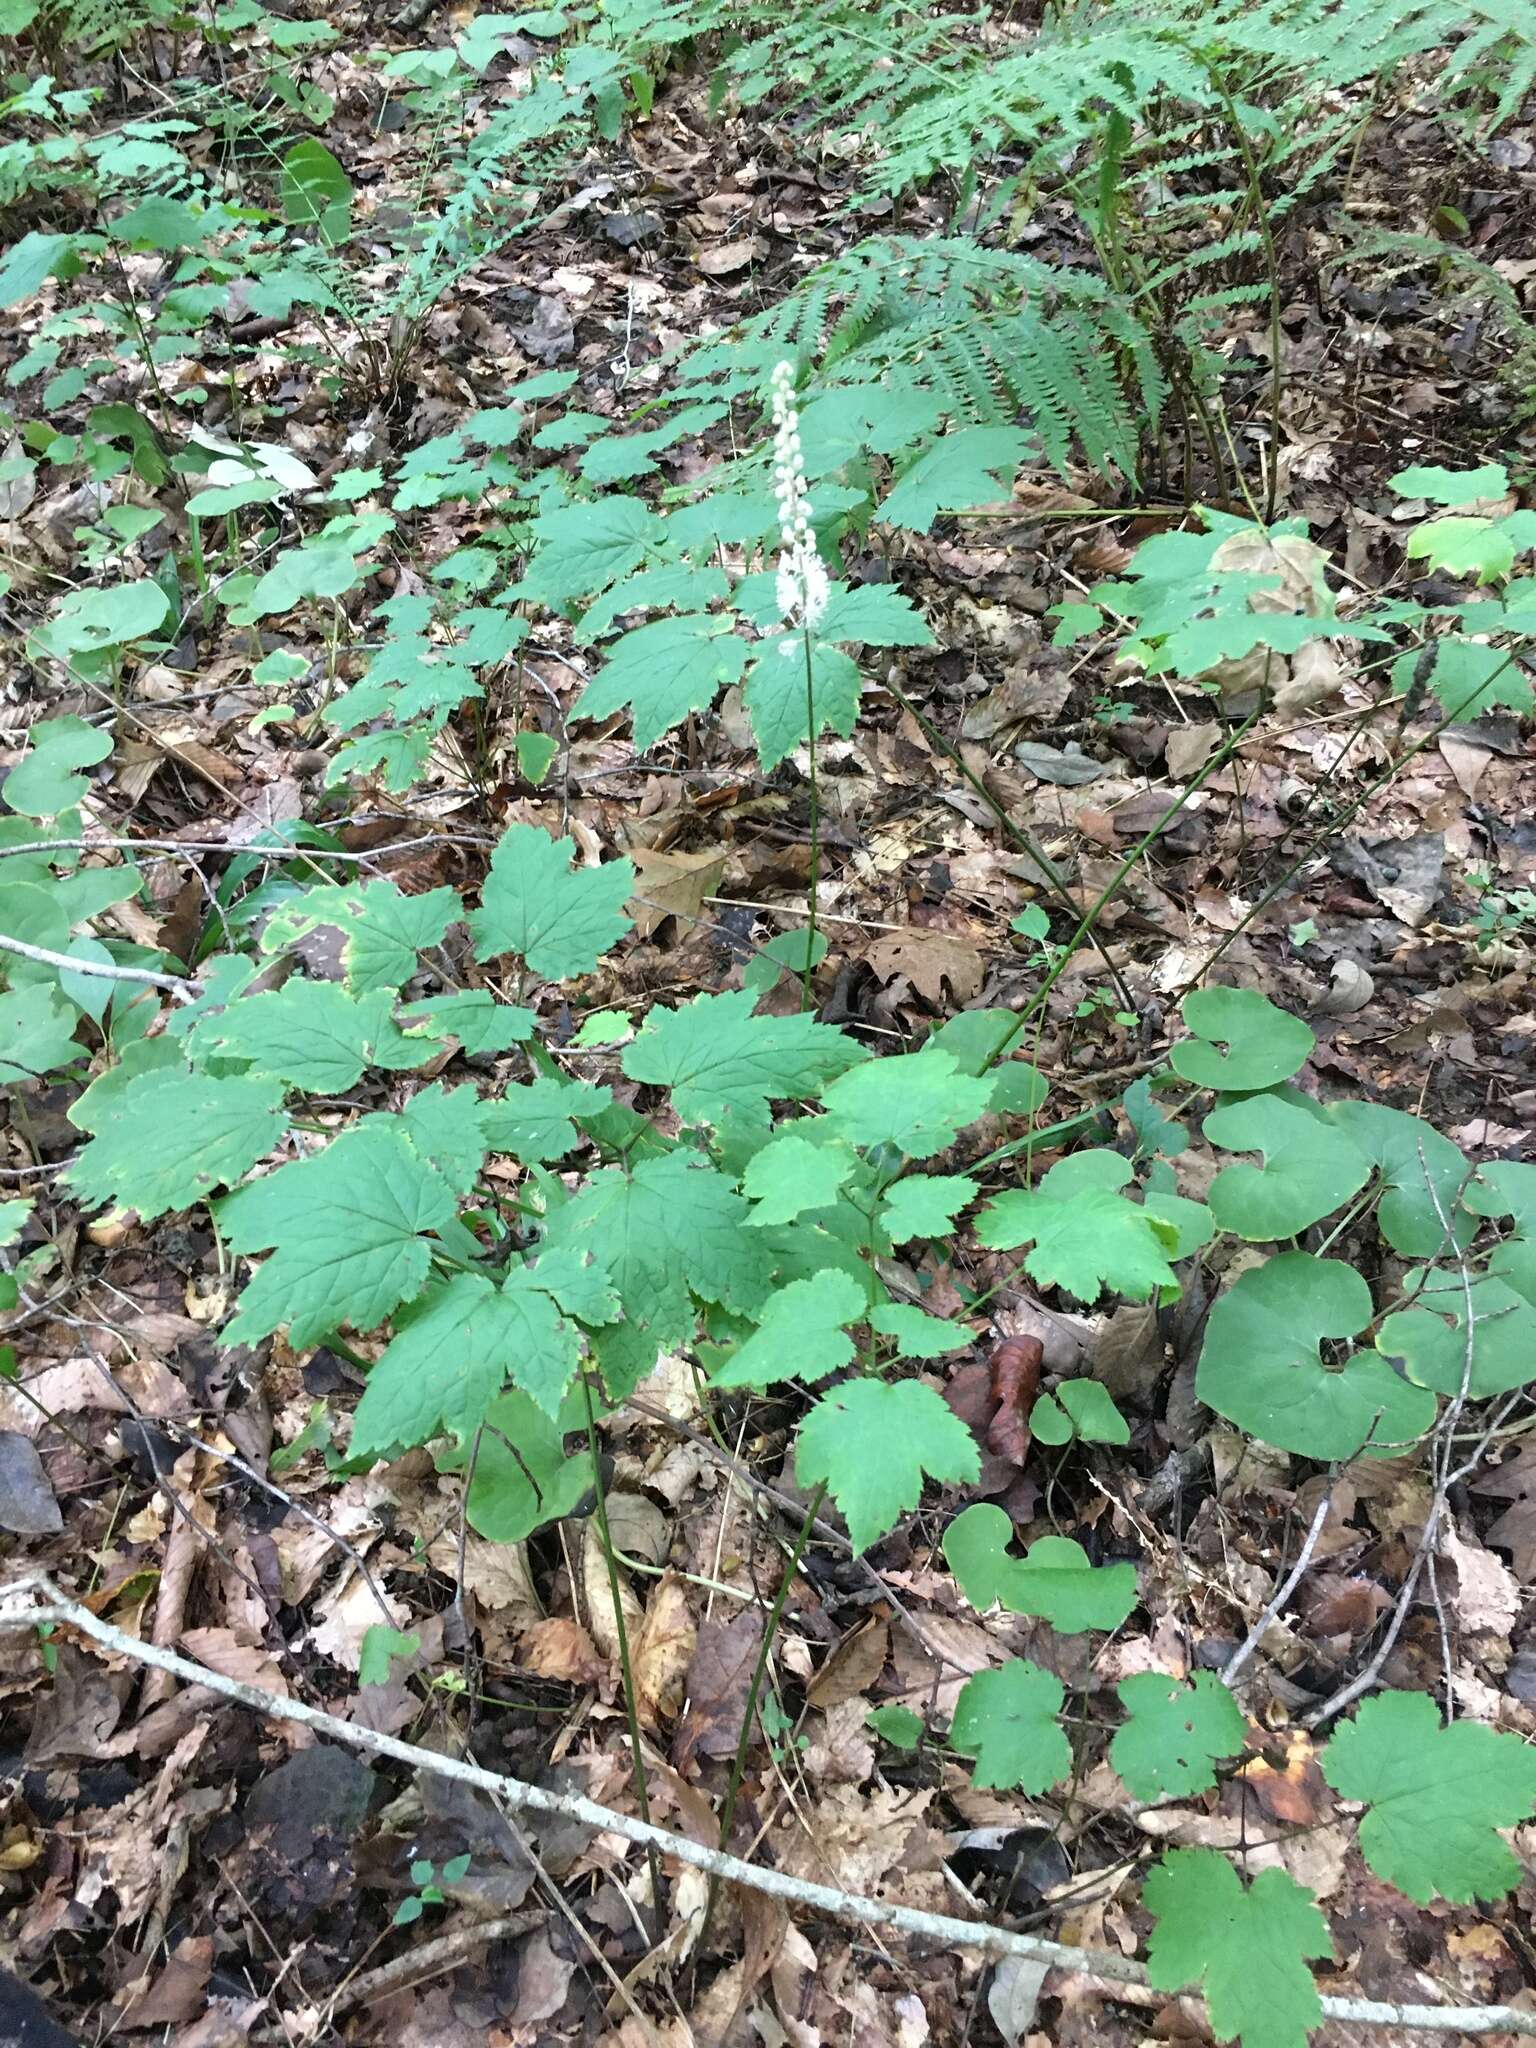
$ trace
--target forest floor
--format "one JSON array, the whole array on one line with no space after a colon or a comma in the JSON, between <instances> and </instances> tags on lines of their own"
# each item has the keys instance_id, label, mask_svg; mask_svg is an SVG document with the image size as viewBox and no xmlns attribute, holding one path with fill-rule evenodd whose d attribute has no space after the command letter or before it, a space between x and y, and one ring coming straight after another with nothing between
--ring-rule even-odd
<instances>
[{"instance_id":1,"label":"forest floor","mask_svg":"<svg viewBox=\"0 0 1536 2048\"><path fill-rule=\"evenodd\" d=\"M709 1929L649 1904L644 1855L614 1834L528 1821L537 1867L484 1793L339 1750L73 1643L0 1636L8 1810L0 1837L0 1940L62 2028L35 2039L393 2043L395 2048L566 2043L1101 2043L1199 2035L1194 2009L1154 1993L1022 1971L726 1896ZM165 1645L269 1691L633 1811L627 1729L606 1578L582 1516L513 1547L465 1531L456 1487L425 1452L339 1484L297 1440L320 1402L346 1412L360 1376L334 1352L220 1351L230 1274L203 1221L94 1220L48 1189L78 1139L62 1084L19 1103L3 1144L6 1193L34 1193L57 1255L38 1304L0 1319L20 1376L0 1389L0 1426L40 1448L42 1498L11 1502L7 1564L65 1571ZM1357 1468L1334 1490L1307 1584L1261 1645L1269 1736L1219 1796L1134 1811L1105 1763L1062 1805L976 1789L943 1752L881 1753L866 1714L895 1701L940 1714L1002 1643L1055 1670L1080 1653L1039 1622L972 1616L936 1557L937 1524L915 1515L866 1562L814 1533L789 1590L775 1666L779 1705L751 1755L732 1846L849 1893L995 1918L1132 1955L1140 1936L1120 1883L1146 1843L1250 1844L1326 1899L1337 1953L1324 1987L1369 1997L1505 2000L1536 1980L1527 1887L1497 1909L1414 1904L1381 1886L1349 1848L1308 1738L1284 1714L1362 1658L1402 1583L1425 1507L1423 1470L1407 1458ZM1536 757L1528 724L1498 713L1445 732L1373 795L1372 786L1424 728L1423 709L1346 677L1324 706L1261 715L1241 750L1160 837L1053 992L1031 1048L1061 1117L1112 1106L1161 1056L1180 994L1214 967L1307 1017L1318 1035L1307 1083L1421 1112L1477 1159L1536 1158L1534 925L1478 946L1476 872L1504 892L1536 886ZM1084 474L913 535L890 568L936 632L895 674L920 719L874 682L856 731L820 744L820 1017L899 1048L964 1008L1018 1005L1041 975L1009 925L1041 893L1023 827L1087 905L1220 739L1210 697L1053 644L1047 607L1080 597L1186 509L1153 472L1139 491ZM567 656L527 655L522 700L560 744L555 774L531 796L508 768L514 708L488 701L443 737L424 783L403 798L325 789L303 722L261 725L245 638L220 624L130 684L89 804L92 833L238 848L261 823L302 813L410 890L476 887L497 833L527 820L636 861L643 888L634 938L582 988L584 1009L624 1009L736 987L752 949L803 915L812 863L804 752L764 776L737 696L643 757L623 721L567 723L581 677ZM337 399L299 311L227 371L209 347L204 424L218 426L237 374L244 405L317 474L406 452L541 368L577 372L569 402L617 418L669 345L766 305L814 259L883 224L847 211L837 161L801 162L765 115L710 115L703 73L665 80L649 121L576 165L550 217L439 302L395 391ZM1078 1313L1031 1296L1003 1259L936 1246L919 1278L934 1314L977 1314L977 1349L945 1364L950 1403L990 1444L977 1497L1139 1567L1155 1621L1121 1631L1095 1664L1096 1687L1145 1669L1218 1668L1266 1607L1329 1485L1213 1426L1192 1395L1203 1302ZM607 1430L616 1542L628 1557L652 1801L673 1826L709 1834L730 1772L750 1670L795 1530L786 1402L738 1396L706 1427L689 1374L664 1370ZM1475 314L1414 280L1335 272L1318 226L1302 213L1282 240L1280 503L1364 590L1400 577L1403 506L1386 481L1407 463L1536 465L1536 444ZM1536 1453L1521 1447L1461 1492L1453 1684L1476 1717L1536 1735ZM1430 123L1388 114L1368 128L1353 175L1358 208L1418 223L1454 205L1472 245L1528 302L1536 280L1536 129L1515 124L1475 157ZM1127 1449L1073 1457L993 1431L995 1345L1039 1335L1047 1377L1090 1368L1133 1425ZM334 99L353 177L407 203L373 68L333 52L308 72ZM21 603L65 562L87 486L48 479L3 529ZM1261 306L1233 311L1226 403L1252 477L1269 428L1270 332ZM187 959L206 889L184 859L162 859L144 937ZM425 511L379 587L421 588L418 565L478 539L476 503ZM1413 1690L1440 1682L1445 1630L1427 1603L1411 1612L1382 1677ZM12 676L4 708L10 759L32 719L101 707ZM421 1658L360 1686L361 1638L383 1608ZM469 1865L409 1927L393 1924L414 1862ZM28 349L37 306L10 315L0 360ZM1076 230L1046 213L1030 231L1061 257ZM916 197L903 227L943 226L945 201ZM144 79L122 85L121 116L161 105ZM668 470L681 483L713 459L707 438Z\"/></svg>"}]
</instances>

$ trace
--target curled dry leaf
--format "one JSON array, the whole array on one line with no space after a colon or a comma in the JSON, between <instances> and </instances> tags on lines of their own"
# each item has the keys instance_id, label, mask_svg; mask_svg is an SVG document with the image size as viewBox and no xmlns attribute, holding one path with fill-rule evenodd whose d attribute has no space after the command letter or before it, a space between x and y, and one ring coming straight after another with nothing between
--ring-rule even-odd
<instances>
[{"instance_id":1,"label":"curled dry leaf","mask_svg":"<svg viewBox=\"0 0 1536 2048\"><path fill-rule=\"evenodd\" d=\"M623 1631L628 1643L634 1645L642 1622L642 1611L638 1598L621 1570L612 1577L595 1516L584 1524L581 1553L583 1602L593 1642L611 1664L619 1660L619 1631L614 1592L617 1586L618 1615L622 1617Z\"/></svg>"},{"instance_id":2,"label":"curled dry leaf","mask_svg":"<svg viewBox=\"0 0 1536 2048\"><path fill-rule=\"evenodd\" d=\"M654 1728L661 1720L673 1720L683 1707L685 1681L697 1642L697 1630L687 1597L686 1585L675 1573L667 1572L651 1592L638 1642L632 1648L634 1677L639 1717L644 1726Z\"/></svg>"},{"instance_id":3,"label":"curled dry leaf","mask_svg":"<svg viewBox=\"0 0 1536 2048\"><path fill-rule=\"evenodd\" d=\"M577 1685L595 1684L608 1675L608 1668L585 1629L578 1622L566 1617L553 1617L536 1622L522 1634L519 1644L519 1663L522 1668L537 1676Z\"/></svg>"},{"instance_id":4,"label":"curled dry leaf","mask_svg":"<svg viewBox=\"0 0 1536 2048\"><path fill-rule=\"evenodd\" d=\"M807 1688L807 1698L810 1705L824 1711L868 1691L881 1674L889 1651L889 1625L877 1616L845 1636L834 1648Z\"/></svg>"},{"instance_id":5,"label":"curled dry leaf","mask_svg":"<svg viewBox=\"0 0 1536 2048\"><path fill-rule=\"evenodd\" d=\"M697 1642L687 1675L687 1706L672 1747L676 1768L686 1773L697 1757L719 1758L735 1754L763 1629L762 1616L754 1610L743 1610L724 1622L708 1621L699 1628Z\"/></svg>"},{"instance_id":6,"label":"curled dry leaf","mask_svg":"<svg viewBox=\"0 0 1536 2048\"><path fill-rule=\"evenodd\" d=\"M1037 1396L1043 1357L1043 1346L1039 1338L1029 1336L1009 1337L995 1347L990 1363L991 1392L997 1408L987 1432L987 1447L995 1454L1022 1468L1030 1446L1030 1416Z\"/></svg>"}]
</instances>

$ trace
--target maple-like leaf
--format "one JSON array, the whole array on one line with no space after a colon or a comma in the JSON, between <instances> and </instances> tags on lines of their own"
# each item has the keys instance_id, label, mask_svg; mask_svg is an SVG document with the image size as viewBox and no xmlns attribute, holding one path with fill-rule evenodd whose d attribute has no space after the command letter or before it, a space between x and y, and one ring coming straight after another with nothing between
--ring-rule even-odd
<instances>
[{"instance_id":1,"label":"maple-like leaf","mask_svg":"<svg viewBox=\"0 0 1536 2048\"><path fill-rule=\"evenodd\" d=\"M839 1030L804 1016L754 1016L756 997L748 991L699 996L680 1009L653 1008L644 1029L622 1054L622 1069L630 1079L671 1088L673 1107L686 1123L722 1124L731 1120L766 1129L769 1103L775 1099L804 1100L825 1082L867 1058L862 1047Z\"/></svg>"},{"instance_id":2,"label":"maple-like leaf","mask_svg":"<svg viewBox=\"0 0 1536 2048\"><path fill-rule=\"evenodd\" d=\"M1170 1851L1150 1872L1142 1900L1157 1922L1148 1945L1148 1979L1156 1988L1173 1992L1192 1986L1204 1989L1213 2031L1220 2042L1240 2038L1244 2048L1306 2048L1307 2033L1322 2017L1321 2002L1306 1961L1331 1952L1326 1927L1310 1893L1279 1869L1263 1870L1247 1889L1224 1857L1206 1848Z\"/></svg>"},{"instance_id":3,"label":"maple-like leaf","mask_svg":"<svg viewBox=\"0 0 1536 2048\"><path fill-rule=\"evenodd\" d=\"M796 1449L796 1474L801 1485L824 1482L846 1519L855 1551L862 1553L920 1500L924 1476L951 1483L975 1482L980 1472L979 1456L970 1433L934 1390L918 1382L853 1379L824 1394L802 1422Z\"/></svg>"},{"instance_id":4,"label":"maple-like leaf","mask_svg":"<svg viewBox=\"0 0 1536 2048\"><path fill-rule=\"evenodd\" d=\"M575 845L570 837L554 840L537 826L515 825L498 842L482 892L480 909L469 920L479 960L488 960L506 952L520 956L534 972L553 981L591 973L601 956L633 926L622 908L635 889L635 870L625 858L597 867L573 868Z\"/></svg>"}]
</instances>

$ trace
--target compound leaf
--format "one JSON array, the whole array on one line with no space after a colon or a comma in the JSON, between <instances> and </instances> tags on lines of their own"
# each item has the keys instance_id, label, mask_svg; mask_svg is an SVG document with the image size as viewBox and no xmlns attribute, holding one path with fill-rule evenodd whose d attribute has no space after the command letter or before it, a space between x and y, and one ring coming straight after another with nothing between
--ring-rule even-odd
<instances>
[{"instance_id":1,"label":"compound leaf","mask_svg":"<svg viewBox=\"0 0 1536 2048\"><path fill-rule=\"evenodd\" d=\"M104 1103L93 1125L94 1133L65 1175L84 1201L132 1208L145 1219L187 1207L236 1180L273 1148L286 1126L280 1081L266 1076L213 1078L181 1068L164 1068L139 1075Z\"/></svg>"},{"instance_id":2,"label":"compound leaf","mask_svg":"<svg viewBox=\"0 0 1536 2048\"><path fill-rule=\"evenodd\" d=\"M635 749L642 752L692 713L709 708L720 688L739 682L749 656L749 645L733 631L731 619L710 614L687 614L658 620L634 629L615 642L601 671L585 687L572 710L575 716L594 720L626 708L632 709Z\"/></svg>"},{"instance_id":3,"label":"compound leaf","mask_svg":"<svg viewBox=\"0 0 1536 2048\"><path fill-rule=\"evenodd\" d=\"M1017 429L992 426L965 428L945 434L908 467L877 509L877 517L885 523L925 533L941 512L997 503L1008 498L1014 473L1028 451L1028 438Z\"/></svg>"},{"instance_id":4,"label":"compound leaf","mask_svg":"<svg viewBox=\"0 0 1536 2048\"><path fill-rule=\"evenodd\" d=\"M671 1088L673 1107L685 1123L721 1125L732 1121L766 1131L770 1100L808 1098L823 1084L866 1058L862 1048L844 1033L805 1016L754 1016L755 996L747 990L716 995L702 994L680 1009L653 1009L643 1030L622 1054L623 1071L630 1079Z\"/></svg>"},{"instance_id":5,"label":"compound leaf","mask_svg":"<svg viewBox=\"0 0 1536 2048\"><path fill-rule=\"evenodd\" d=\"M742 1190L754 1203L750 1219L753 1227L768 1227L789 1222L806 1211L816 1211L831 1205L858 1163L852 1151L844 1146L818 1144L790 1129L779 1130L749 1161L742 1179Z\"/></svg>"},{"instance_id":6,"label":"compound leaf","mask_svg":"<svg viewBox=\"0 0 1536 2048\"><path fill-rule=\"evenodd\" d=\"M1065 1698L1057 1678L1025 1659L1011 1659L1000 1668L977 1672L966 1682L956 1704L949 1736L950 1746L975 1758L973 1781L978 1788L1018 1789L1029 1795L1041 1794L1071 1771L1071 1748L1057 1720Z\"/></svg>"},{"instance_id":7,"label":"compound leaf","mask_svg":"<svg viewBox=\"0 0 1536 2048\"><path fill-rule=\"evenodd\" d=\"M1168 1852L1149 1875L1142 1900L1157 1921L1148 1946L1148 1974L1151 1984L1168 1992L1194 1986L1204 1990L1213 2031L1220 2042L1240 2039L1244 2048L1305 2048L1307 2033L1322 2017L1321 2002L1306 1961L1330 1954L1327 1929L1310 1893L1279 1869L1264 1870L1247 1889L1223 1857L1207 1848Z\"/></svg>"},{"instance_id":8,"label":"compound leaf","mask_svg":"<svg viewBox=\"0 0 1536 2048\"><path fill-rule=\"evenodd\" d=\"M1027 1272L1041 1284L1062 1286L1083 1301L1093 1301L1105 1287L1137 1301L1178 1282L1169 1261L1178 1251L1180 1232L1178 1226L1116 1192L1133 1177L1130 1163L1106 1150L1076 1154L1052 1167L1035 1189L1007 1191L983 1208L976 1227L979 1242L996 1250L1032 1245L1024 1263Z\"/></svg>"},{"instance_id":9,"label":"compound leaf","mask_svg":"<svg viewBox=\"0 0 1536 2048\"><path fill-rule=\"evenodd\" d=\"M841 1134L860 1147L892 1144L909 1158L927 1158L952 1144L959 1130L984 1113L992 1097L992 1078L965 1076L953 1056L930 1045L919 1053L889 1057L853 1068L823 1089L822 1102Z\"/></svg>"},{"instance_id":10,"label":"compound leaf","mask_svg":"<svg viewBox=\"0 0 1536 2048\"><path fill-rule=\"evenodd\" d=\"M625 1364L649 1371L657 1352L692 1335L694 1320L691 1292L741 1313L753 1314L766 1292L774 1263L761 1233L748 1229L749 1205L721 1173L685 1153L643 1159L629 1175L612 1168L595 1173L576 1197L550 1214L544 1235L544 1249L590 1254L607 1272L625 1310ZM614 1353L605 1346L605 1367ZM641 1342L650 1355L640 1361Z\"/></svg>"},{"instance_id":11,"label":"compound leaf","mask_svg":"<svg viewBox=\"0 0 1536 2048\"><path fill-rule=\"evenodd\" d=\"M510 952L521 957L535 973L555 981L592 972L603 954L633 926L622 908L636 886L633 863L624 858L596 868L572 868L575 844L570 837L554 840L537 826L512 826L498 842L482 893L481 907L469 920L480 961Z\"/></svg>"},{"instance_id":12,"label":"compound leaf","mask_svg":"<svg viewBox=\"0 0 1536 2048\"><path fill-rule=\"evenodd\" d=\"M849 1273L833 1268L790 1282L771 1293L757 1313L758 1329L711 1375L716 1386L762 1388L786 1380L816 1381L851 1362L855 1344L845 1333L845 1325L863 1320L869 1313L868 1293Z\"/></svg>"},{"instance_id":13,"label":"compound leaf","mask_svg":"<svg viewBox=\"0 0 1536 2048\"><path fill-rule=\"evenodd\" d=\"M887 1189L880 1214L881 1225L895 1245L918 1237L944 1237L952 1230L955 1217L979 1192L978 1183L967 1176L907 1175Z\"/></svg>"},{"instance_id":14,"label":"compound leaf","mask_svg":"<svg viewBox=\"0 0 1536 2048\"><path fill-rule=\"evenodd\" d=\"M1433 1700L1423 1693L1387 1692L1364 1701L1352 1722L1339 1727L1319 1760L1325 1777L1339 1796L1368 1806L1359 1828L1360 1850L1377 1874L1422 1905L1437 1895L1456 1903L1501 1897L1521 1880L1521 1864L1494 1830L1524 1822L1536 1811L1536 1751L1517 1736L1464 1720L1446 1727Z\"/></svg>"},{"instance_id":15,"label":"compound leaf","mask_svg":"<svg viewBox=\"0 0 1536 2048\"><path fill-rule=\"evenodd\" d=\"M941 1482L973 1483L980 1475L980 1459L970 1432L933 1389L913 1380L894 1382L858 1378L838 1386L819 1400L801 1424L794 1460L800 1485L824 1483L846 1518L855 1552L859 1554L894 1527L904 1512L918 1505L925 1475Z\"/></svg>"},{"instance_id":16,"label":"compound leaf","mask_svg":"<svg viewBox=\"0 0 1536 2048\"><path fill-rule=\"evenodd\" d=\"M315 930L334 928L343 935L343 960L348 986L355 990L397 989L415 969L417 952L440 942L451 919L460 913L457 893L447 886L416 896L406 896L392 881L377 881L316 886L278 906L262 930L261 946L269 955L290 947Z\"/></svg>"},{"instance_id":17,"label":"compound leaf","mask_svg":"<svg viewBox=\"0 0 1536 2048\"><path fill-rule=\"evenodd\" d=\"M369 1330L422 1289L428 1276L432 1248L423 1234L451 1223L458 1212L453 1190L397 1127L401 1120L379 1117L339 1136L321 1154L289 1164L239 1190L220 1205L218 1221L233 1249L246 1254L271 1248L271 1253L242 1294L237 1315L224 1334L226 1343L252 1343L287 1323L291 1344L302 1349L346 1324ZM255 1085L225 1080L217 1088Z\"/></svg>"},{"instance_id":18,"label":"compound leaf","mask_svg":"<svg viewBox=\"0 0 1536 2048\"><path fill-rule=\"evenodd\" d=\"M845 651L822 642L812 642L810 675L807 679L804 635L798 631L767 635L757 651L744 693L762 768L766 772L779 764L799 746L829 729L846 738L852 734L857 720L862 684L858 666Z\"/></svg>"},{"instance_id":19,"label":"compound leaf","mask_svg":"<svg viewBox=\"0 0 1536 2048\"><path fill-rule=\"evenodd\" d=\"M1150 1671L1136 1674L1118 1685L1118 1696L1130 1719L1117 1731L1110 1749L1111 1762L1136 1800L1152 1801L1168 1797L1185 1798L1211 1788L1216 1783L1215 1760L1240 1754L1246 1737L1246 1719L1224 1684L1210 1672L1197 1672L1185 1680Z\"/></svg>"},{"instance_id":20,"label":"compound leaf","mask_svg":"<svg viewBox=\"0 0 1536 2048\"><path fill-rule=\"evenodd\" d=\"M489 1146L530 1164L562 1159L581 1141L573 1119L597 1114L613 1103L611 1088L538 1074L530 1083L508 1085L499 1097L481 1104L480 1122Z\"/></svg>"},{"instance_id":21,"label":"compound leaf","mask_svg":"<svg viewBox=\"0 0 1536 2048\"><path fill-rule=\"evenodd\" d=\"M333 1095L351 1088L369 1066L408 1068L426 1063L438 1050L429 1041L405 1038L393 1020L393 992L385 987L356 997L336 983L293 978L281 988L242 998L220 1012L200 1018L186 1040L188 1055L200 1067L215 1059L245 1061L253 1073L276 1076L292 1088Z\"/></svg>"}]
</instances>

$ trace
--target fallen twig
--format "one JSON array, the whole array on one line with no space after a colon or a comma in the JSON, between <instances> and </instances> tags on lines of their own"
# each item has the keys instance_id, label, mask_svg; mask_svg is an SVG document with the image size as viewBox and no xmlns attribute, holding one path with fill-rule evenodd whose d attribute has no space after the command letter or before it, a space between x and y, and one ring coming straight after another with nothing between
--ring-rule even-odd
<instances>
[{"instance_id":1,"label":"fallen twig","mask_svg":"<svg viewBox=\"0 0 1536 2048\"><path fill-rule=\"evenodd\" d=\"M41 947L0 933L0 951L37 963L95 978L142 984L166 990L187 1001L197 993L197 984L186 978L108 962L98 962Z\"/></svg>"},{"instance_id":2,"label":"fallen twig","mask_svg":"<svg viewBox=\"0 0 1536 2048\"><path fill-rule=\"evenodd\" d=\"M43 1574L27 1574L0 1593L0 1632L28 1631L44 1623L73 1628L114 1653L204 1687L269 1718L296 1722L336 1741L487 1792L510 1808L557 1815L626 1839L722 1879L844 1921L896 1930L940 1945L1029 1958L1070 1974L1135 1985L1146 1984L1145 1966L1116 1952L1080 1949L984 1922L971 1922L866 1898L753 1864L571 1793L555 1792L339 1719L297 1699L276 1696L125 1633L68 1597ZM1437 2032L1510 2033L1536 2039L1536 2013L1509 2006L1431 2006L1325 1996L1321 2001L1323 2017L1350 2023Z\"/></svg>"}]
</instances>

